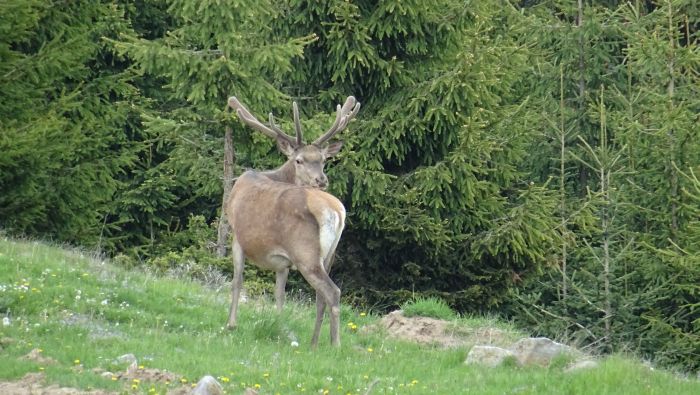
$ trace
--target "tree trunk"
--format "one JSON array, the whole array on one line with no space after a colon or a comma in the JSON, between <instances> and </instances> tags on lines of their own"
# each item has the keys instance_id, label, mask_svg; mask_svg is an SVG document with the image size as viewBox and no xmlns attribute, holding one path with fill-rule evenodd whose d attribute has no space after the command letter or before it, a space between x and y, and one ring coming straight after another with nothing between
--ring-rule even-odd
<instances>
[{"instance_id":1,"label":"tree trunk","mask_svg":"<svg viewBox=\"0 0 700 395\"><path fill-rule=\"evenodd\" d=\"M585 97L586 93L585 74L586 70L585 55L585 39L583 23L584 23L584 7L583 0L578 0L577 5L577 21L576 26L578 31L579 51L579 79L578 83L579 93L578 123L579 127L579 134L583 131L586 107L586 101ZM579 170L579 182L585 191L585 187L588 183L588 168L581 166Z\"/></svg>"},{"instance_id":2,"label":"tree trunk","mask_svg":"<svg viewBox=\"0 0 700 395\"><path fill-rule=\"evenodd\" d=\"M676 242L679 228L678 213L679 200L678 175L673 164L677 164L676 151L677 144L675 132L672 128L668 131L669 147L668 163L667 166L670 173L671 215L671 240ZM668 70L670 79L667 88L668 98L669 114L674 113L674 93L675 89L674 70L674 61L675 45L673 15L672 3L668 1L668 9L669 49Z\"/></svg>"},{"instance_id":3,"label":"tree trunk","mask_svg":"<svg viewBox=\"0 0 700 395\"><path fill-rule=\"evenodd\" d=\"M217 257L225 257L227 254L228 238L231 230L225 212L225 208L228 197L233 184L233 166L235 159L235 155L232 142L232 131L230 127L226 127L225 133L224 146L225 151L224 155L223 170L223 195L221 212L218 226L217 249Z\"/></svg>"},{"instance_id":4,"label":"tree trunk","mask_svg":"<svg viewBox=\"0 0 700 395\"><path fill-rule=\"evenodd\" d=\"M566 151L566 134L564 110L564 76L563 65L560 63L560 123L559 127L560 147L560 167L559 171L560 181L559 185L560 199L560 211L562 232L565 236L567 229L566 222L566 194L565 183L566 171L565 167ZM567 262L567 241L565 237L562 243L561 260L562 282L561 299L566 300L568 295Z\"/></svg>"},{"instance_id":5,"label":"tree trunk","mask_svg":"<svg viewBox=\"0 0 700 395\"><path fill-rule=\"evenodd\" d=\"M614 313L613 308L611 282L612 273L611 268L613 261L610 251L612 229L609 211L611 207L610 188L612 173L612 164L609 160L607 145L608 138L607 131L607 120L606 109L604 99L604 86L601 86L600 97L600 145L604 158L600 163L600 190L603 200L603 204L601 216L601 229L603 233L602 238L603 255L601 261L603 267L604 317L604 326L605 340L603 344L607 347L608 351L612 351L612 322Z\"/></svg>"}]
</instances>

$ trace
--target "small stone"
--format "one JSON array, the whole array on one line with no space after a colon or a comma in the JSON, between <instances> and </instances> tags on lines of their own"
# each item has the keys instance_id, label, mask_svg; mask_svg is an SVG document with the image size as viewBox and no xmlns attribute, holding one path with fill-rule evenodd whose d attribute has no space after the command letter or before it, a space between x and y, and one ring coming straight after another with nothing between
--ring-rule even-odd
<instances>
[{"instance_id":1,"label":"small stone","mask_svg":"<svg viewBox=\"0 0 700 395\"><path fill-rule=\"evenodd\" d=\"M138 366L137 361L134 361L127 367L126 372L128 374L132 374L138 371Z\"/></svg>"},{"instance_id":2,"label":"small stone","mask_svg":"<svg viewBox=\"0 0 700 395\"><path fill-rule=\"evenodd\" d=\"M137 359L134 354L130 353L122 355L115 359L118 364L130 364L137 363Z\"/></svg>"},{"instance_id":3,"label":"small stone","mask_svg":"<svg viewBox=\"0 0 700 395\"><path fill-rule=\"evenodd\" d=\"M500 365L509 357L514 357L513 351L494 346L488 346L476 345L470 350L465 361L466 364L478 364L493 367Z\"/></svg>"},{"instance_id":4,"label":"small stone","mask_svg":"<svg viewBox=\"0 0 700 395\"><path fill-rule=\"evenodd\" d=\"M191 394L194 395L223 395L223 388L219 382L213 377L208 375L201 378L193 390Z\"/></svg>"}]
</instances>

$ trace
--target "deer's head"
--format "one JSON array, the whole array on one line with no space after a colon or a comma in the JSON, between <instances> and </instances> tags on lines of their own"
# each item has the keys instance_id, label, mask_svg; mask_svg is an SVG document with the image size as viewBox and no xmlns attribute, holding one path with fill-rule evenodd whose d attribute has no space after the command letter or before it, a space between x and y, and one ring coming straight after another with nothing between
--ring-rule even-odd
<instances>
[{"instance_id":1,"label":"deer's head","mask_svg":"<svg viewBox=\"0 0 700 395\"><path fill-rule=\"evenodd\" d=\"M325 161L339 152L342 146L342 141L327 143L334 135L346 128L350 120L354 118L360 108L360 104L353 96L349 96L343 106L338 105L335 122L324 134L310 144L304 144L298 108L296 102L293 103L294 121L296 136L292 137L283 132L275 123L272 113L269 114L269 125L265 125L256 119L236 97L229 98L228 103L231 108L235 110L239 118L247 125L276 140L279 151L287 156L287 162L279 169L271 174L273 179L298 185L325 189L329 183L324 171Z\"/></svg>"}]
</instances>

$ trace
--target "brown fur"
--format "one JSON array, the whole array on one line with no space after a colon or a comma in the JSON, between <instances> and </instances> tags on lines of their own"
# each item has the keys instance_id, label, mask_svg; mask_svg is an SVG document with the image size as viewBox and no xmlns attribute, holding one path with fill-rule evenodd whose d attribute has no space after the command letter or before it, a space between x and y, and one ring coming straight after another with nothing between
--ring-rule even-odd
<instances>
[{"instance_id":1,"label":"brown fur","mask_svg":"<svg viewBox=\"0 0 700 395\"><path fill-rule=\"evenodd\" d=\"M318 189L273 181L261 172L249 171L239 177L231 192L225 212L233 229L235 240L233 244L234 274L231 311L229 317L229 327L235 327L238 300L242 281L243 262L246 256L258 266L277 272L277 305L279 310L284 299L284 285L289 268L297 268L304 277L317 292L317 316L312 345L316 345L325 306L329 305L331 312L331 342L335 345L339 344L339 289L328 276L333 255L344 224L345 212L343 205L336 197ZM321 256L320 232L328 212L335 213L339 221L339 228L331 249L326 256Z\"/></svg>"}]
</instances>

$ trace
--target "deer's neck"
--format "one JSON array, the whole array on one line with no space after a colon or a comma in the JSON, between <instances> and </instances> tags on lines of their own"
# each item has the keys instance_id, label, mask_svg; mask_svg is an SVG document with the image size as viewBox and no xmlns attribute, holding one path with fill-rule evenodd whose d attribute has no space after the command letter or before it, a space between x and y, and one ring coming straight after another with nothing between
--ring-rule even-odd
<instances>
[{"instance_id":1,"label":"deer's neck","mask_svg":"<svg viewBox=\"0 0 700 395\"><path fill-rule=\"evenodd\" d=\"M291 160L290 160L277 169L262 172L265 176L275 181L292 184L296 184L296 176L295 167Z\"/></svg>"}]
</instances>

